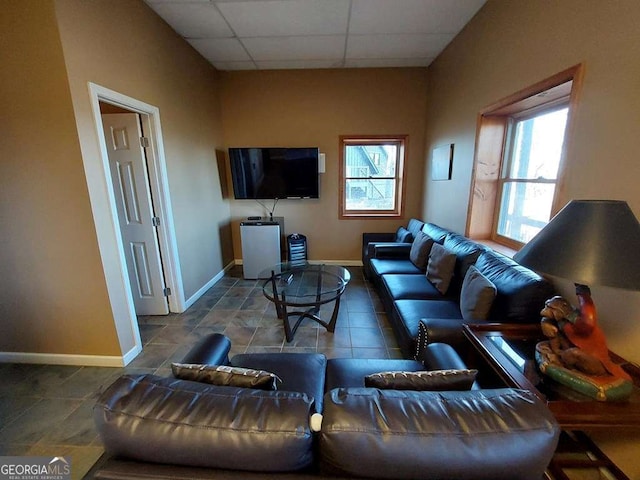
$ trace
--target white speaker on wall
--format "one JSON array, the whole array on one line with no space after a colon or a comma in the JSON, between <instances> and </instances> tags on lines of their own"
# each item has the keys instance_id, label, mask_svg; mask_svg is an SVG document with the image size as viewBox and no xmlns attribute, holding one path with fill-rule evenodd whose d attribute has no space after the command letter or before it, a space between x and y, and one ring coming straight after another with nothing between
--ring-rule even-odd
<instances>
[{"instance_id":1,"label":"white speaker on wall","mask_svg":"<svg viewBox=\"0 0 640 480\"><path fill-rule=\"evenodd\" d=\"M325 173L325 154L323 153L319 153L318 160L318 172L321 173Z\"/></svg>"}]
</instances>

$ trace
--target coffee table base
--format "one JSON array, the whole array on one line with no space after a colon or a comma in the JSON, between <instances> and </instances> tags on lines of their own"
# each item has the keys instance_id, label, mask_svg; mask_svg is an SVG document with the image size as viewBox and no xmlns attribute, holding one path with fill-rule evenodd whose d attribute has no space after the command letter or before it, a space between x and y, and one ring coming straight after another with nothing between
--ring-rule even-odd
<instances>
[{"instance_id":1,"label":"coffee table base","mask_svg":"<svg viewBox=\"0 0 640 480\"><path fill-rule=\"evenodd\" d=\"M302 322L306 318L308 318L323 326L328 331L332 333L334 332L339 310L340 298L338 297L335 301L333 312L329 322L324 321L318 316L319 308L318 306L314 306L305 311L293 311L289 312L287 309L287 304L284 302L275 302L278 318L282 320L285 332L286 341L291 342L294 338L295 333ZM289 318L298 316L297 320L292 325Z\"/></svg>"}]
</instances>

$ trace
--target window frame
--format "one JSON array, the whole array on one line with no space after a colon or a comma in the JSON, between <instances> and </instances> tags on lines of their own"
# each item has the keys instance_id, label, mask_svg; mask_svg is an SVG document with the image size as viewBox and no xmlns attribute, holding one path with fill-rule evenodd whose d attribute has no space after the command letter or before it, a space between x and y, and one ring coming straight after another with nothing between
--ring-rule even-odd
<instances>
[{"instance_id":1,"label":"window frame","mask_svg":"<svg viewBox=\"0 0 640 480\"><path fill-rule=\"evenodd\" d=\"M507 247L506 252L520 249L525 244L496 234L503 185L501 181L508 144L508 132L510 119L537 115L544 110L550 111L560 105L568 106L569 110L565 127L564 138L556 181L556 186L550 214L555 215L566 202L564 198L564 185L568 154L571 150L573 128L583 78L584 68L582 64L578 64L515 93L481 110L478 114L472 176L470 188L469 203L465 232L468 237L496 247L502 246Z\"/></svg>"},{"instance_id":2,"label":"window frame","mask_svg":"<svg viewBox=\"0 0 640 480\"><path fill-rule=\"evenodd\" d=\"M550 215L553 216L553 205L556 204L563 162L563 156L562 152L557 173L554 179L540 178L519 178L510 176L514 159L514 146L516 134L516 123L526 121L539 116L568 108L567 119L565 127L562 151L564 151L564 144L567 139L567 129L571 107L568 95L558 99L535 108L509 115L506 120L504 155L502 155L500 173L498 180L497 192L491 239L497 243L516 249L522 248L524 243L498 233L502 201L505 192L504 188L506 183L513 183L554 185L554 193Z\"/></svg>"},{"instance_id":3,"label":"window frame","mask_svg":"<svg viewBox=\"0 0 640 480\"><path fill-rule=\"evenodd\" d=\"M339 219L385 218L399 218L403 216L405 196L405 189L404 172L408 151L408 135L402 134L398 135L340 135L339 140ZM368 178L364 177L347 177L345 152L347 146L370 145L387 145L396 143L397 147L396 167L395 176L382 177L368 177L371 178L393 180L395 184L395 200L393 209L381 210L355 210L346 208L347 194L346 196L347 183L348 179Z\"/></svg>"}]
</instances>

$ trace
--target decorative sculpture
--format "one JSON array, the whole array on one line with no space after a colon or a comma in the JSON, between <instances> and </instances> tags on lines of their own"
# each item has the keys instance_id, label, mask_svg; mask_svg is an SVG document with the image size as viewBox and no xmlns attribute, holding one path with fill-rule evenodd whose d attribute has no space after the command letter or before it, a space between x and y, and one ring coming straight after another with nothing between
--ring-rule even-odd
<instances>
[{"instance_id":1,"label":"decorative sculpture","mask_svg":"<svg viewBox=\"0 0 640 480\"><path fill-rule=\"evenodd\" d=\"M580 305L575 309L564 297L556 296L546 301L541 313L541 325L543 333L549 340L541 342L536 346L536 360L541 371L555 380L579 392L601 401L626 400L632 392L633 384L630 376L620 366L611 360L604 334L598 325L595 306L591 298L590 289L584 285L576 284L576 294Z\"/></svg>"}]
</instances>

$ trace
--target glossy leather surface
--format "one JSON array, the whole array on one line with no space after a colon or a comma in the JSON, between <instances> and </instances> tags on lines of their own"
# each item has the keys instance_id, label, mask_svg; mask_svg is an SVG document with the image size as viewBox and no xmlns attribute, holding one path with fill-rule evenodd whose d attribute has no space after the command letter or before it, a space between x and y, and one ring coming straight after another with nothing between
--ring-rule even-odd
<instances>
[{"instance_id":1,"label":"glossy leather surface","mask_svg":"<svg viewBox=\"0 0 640 480\"><path fill-rule=\"evenodd\" d=\"M326 378L325 383L327 391L340 387L364 387L364 377L371 374L387 371L419 371L425 369L423 363L415 360L393 359L364 359L344 358L342 359L329 359L327 363Z\"/></svg>"},{"instance_id":2,"label":"glossy leather surface","mask_svg":"<svg viewBox=\"0 0 640 480\"><path fill-rule=\"evenodd\" d=\"M481 254L476 263L478 270L496 286L497 292L487 320L514 323L534 323L540 320L539 313L543 306L545 301L553 296L555 292L551 284L534 272L518 264L511 259L493 251L488 251Z\"/></svg>"},{"instance_id":3,"label":"glossy leather surface","mask_svg":"<svg viewBox=\"0 0 640 480\"><path fill-rule=\"evenodd\" d=\"M278 386L278 390L282 391L303 392L315 401L314 411L321 413L324 390L325 371L327 362L326 357L322 354L292 353L250 353L235 355L229 363L233 366L265 370L276 374L282 381Z\"/></svg>"},{"instance_id":4,"label":"glossy leather surface","mask_svg":"<svg viewBox=\"0 0 640 480\"><path fill-rule=\"evenodd\" d=\"M194 345L181 361L181 363L190 364L225 365L229 363L228 355L231 345L229 338L219 333L215 333L203 337Z\"/></svg>"},{"instance_id":5,"label":"glossy leather surface","mask_svg":"<svg viewBox=\"0 0 640 480\"><path fill-rule=\"evenodd\" d=\"M159 463L257 471L284 471L297 470L309 466L313 459L313 440L308 420L313 411L313 400L302 392L267 391L232 387L221 387L201 383L149 375L123 375L101 395L94 408L94 420L105 449L111 454L122 455L138 460Z\"/></svg>"},{"instance_id":6,"label":"glossy leather surface","mask_svg":"<svg viewBox=\"0 0 640 480\"><path fill-rule=\"evenodd\" d=\"M510 389L451 392L423 392L349 388L332 390L326 394L324 416L319 449L322 464L330 471L364 477L396 479L424 479L465 478L502 480L540 480L552 456L557 443L560 429L550 412L542 402L530 392Z\"/></svg>"}]
</instances>

